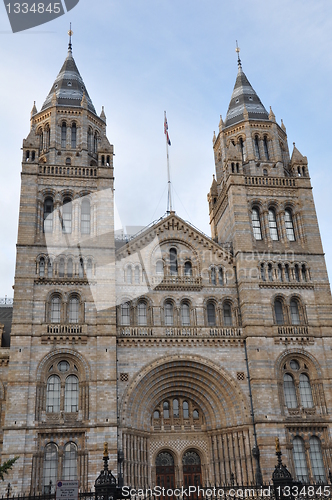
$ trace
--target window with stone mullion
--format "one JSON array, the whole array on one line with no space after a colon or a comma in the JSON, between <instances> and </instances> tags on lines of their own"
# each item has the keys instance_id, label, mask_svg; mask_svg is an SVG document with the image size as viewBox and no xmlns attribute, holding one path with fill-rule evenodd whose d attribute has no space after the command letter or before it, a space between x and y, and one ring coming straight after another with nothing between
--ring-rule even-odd
<instances>
[{"instance_id":1,"label":"window with stone mullion","mask_svg":"<svg viewBox=\"0 0 332 500\"><path fill-rule=\"evenodd\" d=\"M308 468L307 464L304 444L303 440L299 437L295 437L293 441L293 454L295 470L297 479L305 483L309 480Z\"/></svg>"}]
</instances>

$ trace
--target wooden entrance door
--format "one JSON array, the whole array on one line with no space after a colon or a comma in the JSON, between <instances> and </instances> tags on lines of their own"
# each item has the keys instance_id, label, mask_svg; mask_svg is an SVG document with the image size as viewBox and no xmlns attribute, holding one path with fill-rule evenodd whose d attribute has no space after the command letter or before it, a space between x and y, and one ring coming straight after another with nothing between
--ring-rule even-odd
<instances>
[{"instance_id":1,"label":"wooden entrance door","mask_svg":"<svg viewBox=\"0 0 332 500\"><path fill-rule=\"evenodd\" d=\"M166 452L162 452L157 455L156 461L156 485L163 487L167 490L168 489L174 490L175 486L175 472L174 461L173 457L170 453ZM173 498L171 497L166 497L167 498Z\"/></svg>"},{"instance_id":2,"label":"wooden entrance door","mask_svg":"<svg viewBox=\"0 0 332 500\"><path fill-rule=\"evenodd\" d=\"M195 486L197 487L202 485L201 468L201 464L199 455L194 451L188 451L184 454L182 463L183 467L184 487L186 488L190 486ZM195 500L199 498L196 491L191 497Z\"/></svg>"}]
</instances>

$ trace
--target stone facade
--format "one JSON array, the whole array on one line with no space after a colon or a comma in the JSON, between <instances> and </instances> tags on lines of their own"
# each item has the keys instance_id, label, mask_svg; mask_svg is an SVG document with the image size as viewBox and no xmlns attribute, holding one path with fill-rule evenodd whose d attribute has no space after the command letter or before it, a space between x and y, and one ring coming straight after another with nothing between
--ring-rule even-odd
<instances>
[{"instance_id":1,"label":"stone facade","mask_svg":"<svg viewBox=\"0 0 332 500\"><path fill-rule=\"evenodd\" d=\"M295 147L290 158L285 125L277 125L272 109L268 114L243 72L241 62L226 120L220 119L218 136L213 137L216 173L208 197L212 239L185 222L172 212L128 241L114 241L113 190L113 148L106 136L106 117L104 111L98 117L78 71L69 45L68 56L40 112L32 108L30 133L23 143L22 179L13 316L9 366L8 351L1 352L1 384L2 460L19 455L11 481L14 492L47 490L51 480L79 477L81 489L91 488L100 468L103 442L109 443L111 469L118 472L118 451L124 451L123 472L125 485L142 486L229 482L233 476L238 482L251 483L259 473L259 461L264 480L270 480L275 463L274 442L278 436L292 474L302 480L324 479L332 465L330 423L332 409L331 296L306 159Z\"/></svg>"}]
</instances>

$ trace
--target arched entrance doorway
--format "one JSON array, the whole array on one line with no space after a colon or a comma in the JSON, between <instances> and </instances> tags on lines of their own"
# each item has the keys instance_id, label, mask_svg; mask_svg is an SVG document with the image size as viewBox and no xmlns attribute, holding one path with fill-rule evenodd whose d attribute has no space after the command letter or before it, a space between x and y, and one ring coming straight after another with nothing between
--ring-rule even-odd
<instances>
[{"instance_id":1,"label":"arched entrance doorway","mask_svg":"<svg viewBox=\"0 0 332 500\"><path fill-rule=\"evenodd\" d=\"M156 484L166 489L170 488L171 489L175 489L175 475L174 458L170 453L166 452L161 452L157 455L156 462Z\"/></svg>"},{"instance_id":2,"label":"arched entrance doorway","mask_svg":"<svg viewBox=\"0 0 332 500\"><path fill-rule=\"evenodd\" d=\"M183 468L184 487L193 486L199 486L202 484L201 469L201 463L199 455L194 451L190 450L185 453L182 460Z\"/></svg>"}]
</instances>

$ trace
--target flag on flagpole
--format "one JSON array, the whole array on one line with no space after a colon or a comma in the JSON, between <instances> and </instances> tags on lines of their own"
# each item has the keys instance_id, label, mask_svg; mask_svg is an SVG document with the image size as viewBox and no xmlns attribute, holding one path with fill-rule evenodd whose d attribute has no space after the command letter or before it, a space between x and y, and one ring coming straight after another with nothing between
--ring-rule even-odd
<instances>
[{"instance_id":1,"label":"flag on flagpole","mask_svg":"<svg viewBox=\"0 0 332 500\"><path fill-rule=\"evenodd\" d=\"M167 144L170 145L171 145L171 143L168 132L168 125L166 115L166 111L164 114L164 132L166 136Z\"/></svg>"}]
</instances>

